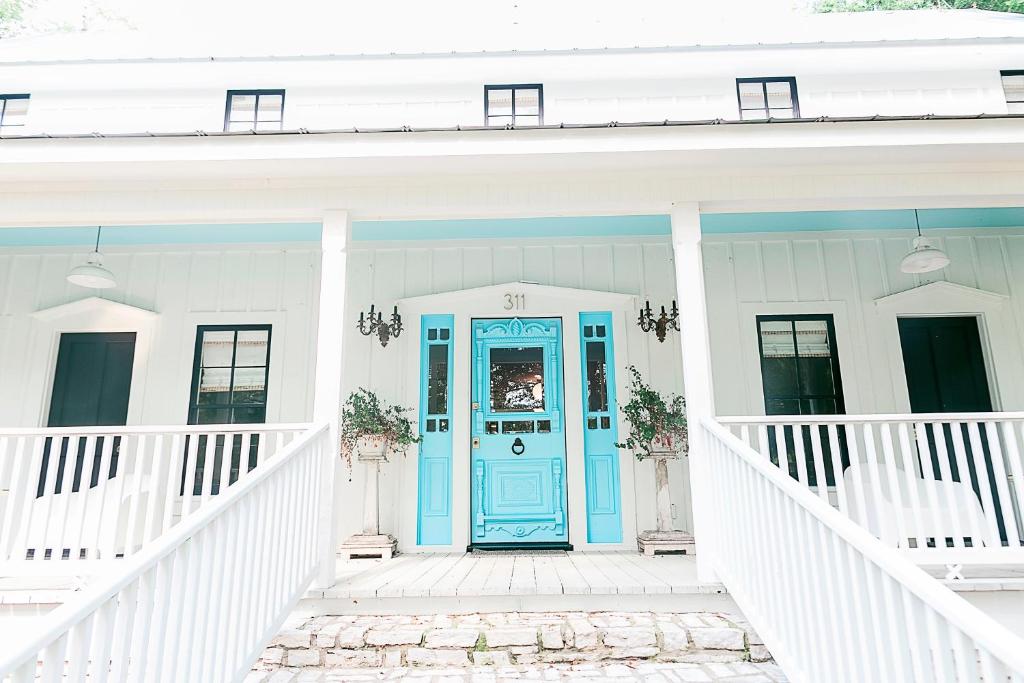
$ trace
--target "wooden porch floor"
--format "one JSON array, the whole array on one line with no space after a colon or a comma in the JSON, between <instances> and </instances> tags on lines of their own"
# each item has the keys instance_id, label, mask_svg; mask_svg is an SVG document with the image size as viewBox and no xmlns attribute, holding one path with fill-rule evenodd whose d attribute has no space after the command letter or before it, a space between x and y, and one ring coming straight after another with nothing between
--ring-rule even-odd
<instances>
[{"instance_id":1,"label":"wooden porch floor","mask_svg":"<svg viewBox=\"0 0 1024 683\"><path fill-rule=\"evenodd\" d=\"M471 553L403 554L389 561L371 560L338 561L338 580L334 587L322 592L324 597L431 597L523 595L718 593L725 591L720 584L700 584L697 579L695 557L679 555L648 558L634 552L549 552L536 553Z\"/></svg>"}]
</instances>

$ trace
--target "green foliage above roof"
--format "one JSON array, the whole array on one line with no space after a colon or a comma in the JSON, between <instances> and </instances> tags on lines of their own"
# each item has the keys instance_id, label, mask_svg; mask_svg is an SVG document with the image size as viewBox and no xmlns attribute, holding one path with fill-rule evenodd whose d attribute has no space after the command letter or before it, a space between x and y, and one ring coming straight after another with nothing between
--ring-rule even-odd
<instances>
[{"instance_id":1,"label":"green foliage above roof","mask_svg":"<svg viewBox=\"0 0 1024 683\"><path fill-rule=\"evenodd\" d=\"M819 0L814 6L815 11L822 13L903 10L932 9L974 9L999 12L1019 13L1024 14L1024 0Z\"/></svg>"}]
</instances>

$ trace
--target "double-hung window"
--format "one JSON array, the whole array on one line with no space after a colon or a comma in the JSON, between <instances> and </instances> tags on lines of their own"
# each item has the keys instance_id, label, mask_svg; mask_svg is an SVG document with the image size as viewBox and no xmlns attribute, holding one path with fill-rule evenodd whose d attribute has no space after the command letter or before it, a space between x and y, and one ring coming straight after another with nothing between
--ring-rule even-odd
<instances>
[{"instance_id":1,"label":"double-hung window","mask_svg":"<svg viewBox=\"0 0 1024 683\"><path fill-rule=\"evenodd\" d=\"M766 415L832 415L845 413L833 315L766 315L756 317L765 410ZM778 450L780 435L786 448L785 458L791 475L798 479L797 454L802 450L804 455L808 485L818 485L813 450L820 444L827 485L835 485L832 463L832 441L826 427L803 426L799 428L801 437L798 449L792 427L786 426L782 435L776 434L776 428L769 427L769 447L772 459L777 463L780 457ZM845 431L838 434L838 444L843 470L848 464ZM819 430L817 441L812 436L811 429Z\"/></svg>"},{"instance_id":2,"label":"double-hung window","mask_svg":"<svg viewBox=\"0 0 1024 683\"><path fill-rule=\"evenodd\" d=\"M283 112L285 91L281 89L263 89L261 90L228 90L227 96L224 131L273 130L281 130L283 126Z\"/></svg>"},{"instance_id":3,"label":"double-hung window","mask_svg":"<svg viewBox=\"0 0 1024 683\"><path fill-rule=\"evenodd\" d=\"M485 122L487 126L523 125L528 126L543 124L543 86L539 84L519 84L517 85L486 85L484 93L485 113Z\"/></svg>"},{"instance_id":4,"label":"double-hung window","mask_svg":"<svg viewBox=\"0 0 1024 683\"><path fill-rule=\"evenodd\" d=\"M772 118L799 118L800 116L795 77L765 77L763 78L738 78L736 82L740 116L741 120L762 120Z\"/></svg>"},{"instance_id":5,"label":"double-hung window","mask_svg":"<svg viewBox=\"0 0 1024 683\"><path fill-rule=\"evenodd\" d=\"M266 417L271 325L209 325L197 327L197 332L188 419L189 425L264 423ZM202 493L203 472L206 464L207 438L217 439L212 446L214 455L213 493L218 493L220 486L221 459L227 451L231 456L230 483L235 481L244 462L247 471L255 467L259 443L258 435L252 435L249 441L249 451L243 461L241 435L234 435L228 445L226 435L201 435L196 448L196 474L193 482L193 494ZM182 474L183 490L187 462Z\"/></svg>"},{"instance_id":6,"label":"double-hung window","mask_svg":"<svg viewBox=\"0 0 1024 683\"><path fill-rule=\"evenodd\" d=\"M1008 113L1015 114L1024 113L1024 70L1006 71L1001 72L1003 88L1008 109Z\"/></svg>"},{"instance_id":7,"label":"double-hung window","mask_svg":"<svg viewBox=\"0 0 1024 683\"><path fill-rule=\"evenodd\" d=\"M6 94L0 96L0 134L8 134L15 133L26 124L30 94Z\"/></svg>"}]
</instances>

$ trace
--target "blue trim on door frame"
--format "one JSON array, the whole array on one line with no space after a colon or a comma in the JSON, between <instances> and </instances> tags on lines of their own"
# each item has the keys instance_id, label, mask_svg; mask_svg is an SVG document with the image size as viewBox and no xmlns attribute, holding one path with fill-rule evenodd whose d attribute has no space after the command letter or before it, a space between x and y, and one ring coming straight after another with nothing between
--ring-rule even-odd
<instances>
[{"instance_id":1,"label":"blue trim on door frame","mask_svg":"<svg viewBox=\"0 0 1024 683\"><path fill-rule=\"evenodd\" d=\"M418 470L417 545L449 545L452 541L452 455L453 437L452 404L454 328L454 316L450 314L421 315L421 353L419 419L419 430L423 440L419 447ZM447 346L446 410L444 414L428 414L429 353L431 346ZM447 430L441 431L440 420L447 420ZM435 420L434 430L428 431L428 420ZM437 339L429 339L430 330L436 330ZM442 330L447 330L448 339L441 339Z\"/></svg>"},{"instance_id":2,"label":"blue trim on door frame","mask_svg":"<svg viewBox=\"0 0 1024 683\"><path fill-rule=\"evenodd\" d=\"M584 462L588 543L622 543L621 492L618 450L615 445L617 441L617 411L612 314L608 312L581 312L580 319L581 392L583 415ZM603 343L606 372L607 409L603 411L590 411L589 406L589 391L587 377L587 343ZM601 336L597 334L599 326L604 326L605 335Z\"/></svg>"}]
</instances>

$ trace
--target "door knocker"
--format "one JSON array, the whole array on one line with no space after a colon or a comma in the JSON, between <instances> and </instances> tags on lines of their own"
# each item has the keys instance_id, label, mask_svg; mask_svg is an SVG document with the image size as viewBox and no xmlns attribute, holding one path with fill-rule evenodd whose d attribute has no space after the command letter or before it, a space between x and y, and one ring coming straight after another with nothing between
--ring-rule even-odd
<instances>
[{"instance_id":1,"label":"door knocker","mask_svg":"<svg viewBox=\"0 0 1024 683\"><path fill-rule=\"evenodd\" d=\"M514 455L522 455L525 451L525 445L520 437L516 437L511 447L511 450Z\"/></svg>"}]
</instances>

